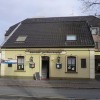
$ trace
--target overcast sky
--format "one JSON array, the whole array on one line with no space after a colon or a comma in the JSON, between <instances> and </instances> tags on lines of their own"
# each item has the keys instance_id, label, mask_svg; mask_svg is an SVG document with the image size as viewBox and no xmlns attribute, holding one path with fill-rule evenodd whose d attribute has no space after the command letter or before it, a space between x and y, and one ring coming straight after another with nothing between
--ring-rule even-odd
<instances>
[{"instance_id":1,"label":"overcast sky","mask_svg":"<svg viewBox=\"0 0 100 100\"><path fill-rule=\"evenodd\" d=\"M82 15L80 8L81 8L81 2L80 4L79 0L0 0L0 44L2 44L4 40L4 35L6 31L11 26L27 18L38 17L57 17L61 16L59 17L66 16L75 16Z\"/></svg>"}]
</instances>

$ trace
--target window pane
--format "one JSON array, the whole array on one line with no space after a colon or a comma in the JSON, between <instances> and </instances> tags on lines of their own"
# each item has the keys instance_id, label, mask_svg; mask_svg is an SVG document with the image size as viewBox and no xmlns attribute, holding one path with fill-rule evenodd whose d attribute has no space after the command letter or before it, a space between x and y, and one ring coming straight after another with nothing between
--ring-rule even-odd
<instances>
[{"instance_id":1,"label":"window pane","mask_svg":"<svg viewBox=\"0 0 100 100\"><path fill-rule=\"evenodd\" d=\"M20 64L24 64L24 56L18 56L17 59L18 63Z\"/></svg>"},{"instance_id":2,"label":"window pane","mask_svg":"<svg viewBox=\"0 0 100 100\"><path fill-rule=\"evenodd\" d=\"M24 58L18 58L18 63L23 64L24 62Z\"/></svg>"},{"instance_id":3,"label":"window pane","mask_svg":"<svg viewBox=\"0 0 100 100\"><path fill-rule=\"evenodd\" d=\"M72 58L72 64L75 65L75 58Z\"/></svg>"},{"instance_id":4,"label":"window pane","mask_svg":"<svg viewBox=\"0 0 100 100\"><path fill-rule=\"evenodd\" d=\"M81 68L86 68L86 59L81 59Z\"/></svg>"},{"instance_id":5,"label":"window pane","mask_svg":"<svg viewBox=\"0 0 100 100\"><path fill-rule=\"evenodd\" d=\"M17 70L24 70L24 56L18 56L17 59Z\"/></svg>"},{"instance_id":6,"label":"window pane","mask_svg":"<svg viewBox=\"0 0 100 100\"><path fill-rule=\"evenodd\" d=\"M71 64L71 58L68 58L68 64Z\"/></svg>"},{"instance_id":7,"label":"window pane","mask_svg":"<svg viewBox=\"0 0 100 100\"><path fill-rule=\"evenodd\" d=\"M99 27L92 27L91 30L92 34L98 34L99 32Z\"/></svg>"},{"instance_id":8,"label":"window pane","mask_svg":"<svg viewBox=\"0 0 100 100\"><path fill-rule=\"evenodd\" d=\"M75 66L73 66L71 70L74 71L75 71Z\"/></svg>"},{"instance_id":9,"label":"window pane","mask_svg":"<svg viewBox=\"0 0 100 100\"><path fill-rule=\"evenodd\" d=\"M19 57L18 59L18 63L21 63L21 59Z\"/></svg>"},{"instance_id":10,"label":"window pane","mask_svg":"<svg viewBox=\"0 0 100 100\"><path fill-rule=\"evenodd\" d=\"M76 35L67 35L66 38L66 40L76 40Z\"/></svg>"},{"instance_id":11,"label":"window pane","mask_svg":"<svg viewBox=\"0 0 100 100\"><path fill-rule=\"evenodd\" d=\"M95 29L92 29L92 34L97 34L97 29L93 28Z\"/></svg>"},{"instance_id":12,"label":"window pane","mask_svg":"<svg viewBox=\"0 0 100 100\"><path fill-rule=\"evenodd\" d=\"M23 42L26 40L27 36L17 36L19 37L15 40L20 42L22 41Z\"/></svg>"},{"instance_id":13,"label":"window pane","mask_svg":"<svg viewBox=\"0 0 100 100\"><path fill-rule=\"evenodd\" d=\"M8 67L12 67L12 64L8 64Z\"/></svg>"},{"instance_id":14,"label":"window pane","mask_svg":"<svg viewBox=\"0 0 100 100\"><path fill-rule=\"evenodd\" d=\"M67 59L67 71L76 71L76 57L72 56L69 56Z\"/></svg>"}]
</instances>

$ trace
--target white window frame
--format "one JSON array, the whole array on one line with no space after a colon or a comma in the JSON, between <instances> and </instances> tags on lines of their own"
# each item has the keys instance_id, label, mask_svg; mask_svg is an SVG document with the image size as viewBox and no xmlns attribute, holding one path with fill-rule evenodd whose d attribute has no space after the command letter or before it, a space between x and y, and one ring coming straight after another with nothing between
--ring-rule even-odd
<instances>
[{"instance_id":1,"label":"white window frame","mask_svg":"<svg viewBox=\"0 0 100 100\"><path fill-rule=\"evenodd\" d=\"M24 71L25 73L26 69L26 55L22 54L17 54L16 53L15 58L17 61L17 56L24 56L24 70L17 70L17 63L13 65L16 66L14 68L14 72L17 72ZM28 61L29 61L29 60L28 59Z\"/></svg>"},{"instance_id":2,"label":"white window frame","mask_svg":"<svg viewBox=\"0 0 100 100\"><path fill-rule=\"evenodd\" d=\"M23 56L17 56L17 70L25 70L25 57ZM23 58L23 63L18 63L18 57L21 58ZM19 67L21 68L18 68Z\"/></svg>"},{"instance_id":3,"label":"white window frame","mask_svg":"<svg viewBox=\"0 0 100 100\"><path fill-rule=\"evenodd\" d=\"M99 34L99 27L91 27L91 31L92 35L96 35ZM95 29L95 33L94 31Z\"/></svg>"},{"instance_id":4,"label":"white window frame","mask_svg":"<svg viewBox=\"0 0 100 100\"><path fill-rule=\"evenodd\" d=\"M78 56L76 55L66 55L66 72L70 73L71 72L75 73L73 72L77 73L78 71L78 64L77 66L78 62ZM68 63L67 61L69 60L67 58L71 56L76 57L76 71L68 71L67 69L68 65L67 67Z\"/></svg>"}]
</instances>

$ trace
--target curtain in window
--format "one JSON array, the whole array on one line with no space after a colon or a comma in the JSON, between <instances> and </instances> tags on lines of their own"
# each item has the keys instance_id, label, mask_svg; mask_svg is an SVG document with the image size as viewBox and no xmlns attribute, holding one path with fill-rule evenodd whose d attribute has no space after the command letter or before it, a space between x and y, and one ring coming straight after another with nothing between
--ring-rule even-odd
<instances>
[{"instance_id":1,"label":"curtain in window","mask_svg":"<svg viewBox=\"0 0 100 100\"><path fill-rule=\"evenodd\" d=\"M17 56L17 70L24 70L24 56Z\"/></svg>"},{"instance_id":2,"label":"curtain in window","mask_svg":"<svg viewBox=\"0 0 100 100\"><path fill-rule=\"evenodd\" d=\"M67 57L67 71L76 71L76 57L72 56L68 56L70 57Z\"/></svg>"}]
</instances>

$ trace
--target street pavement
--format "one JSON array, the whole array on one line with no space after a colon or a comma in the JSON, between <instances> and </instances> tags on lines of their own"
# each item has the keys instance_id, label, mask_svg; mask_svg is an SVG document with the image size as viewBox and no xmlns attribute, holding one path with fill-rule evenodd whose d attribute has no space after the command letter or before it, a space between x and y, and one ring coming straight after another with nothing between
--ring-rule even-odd
<instances>
[{"instance_id":1,"label":"street pavement","mask_svg":"<svg viewBox=\"0 0 100 100\"><path fill-rule=\"evenodd\" d=\"M13 86L28 87L42 87L57 88L76 88L80 89L78 88L85 89L100 89L100 81L96 80L82 79L78 80L80 79L72 79L68 80L70 79L66 80L40 80L26 79L17 79L11 78L13 79L9 78L0 78L0 86Z\"/></svg>"},{"instance_id":2,"label":"street pavement","mask_svg":"<svg viewBox=\"0 0 100 100\"><path fill-rule=\"evenodd\" d=\"M82 79L75 79L59 80L38 80L28 79L24 79L4 78L0 78L0 100L93 100L100 100L100 81L96 80Z\"/></svg>"},{"instance_id":3,"label":"street pavement","mask_svg":"<svg viewBox=\"0 0 100 100\"><path fill-rule=\"evenodd\" d=\"M1 100L1 96L3 98L8 98L6 99L10 98L8 99L16 98L16 100L18 100L19 97L20 99L21 100L23 99L21 98L29 98L29 100L33 98L38 98L35 100L42 99L48 99L46 100L50 99L53 100L51 99L62 100L84 100L82 99L87 100L96 99L100 100L100 89L76 89L60 88L49 88L33 87L14 87L16 86L12 87L4 86L5 87L0 87L0 100Z\"/></svg>"}]
</instances>

